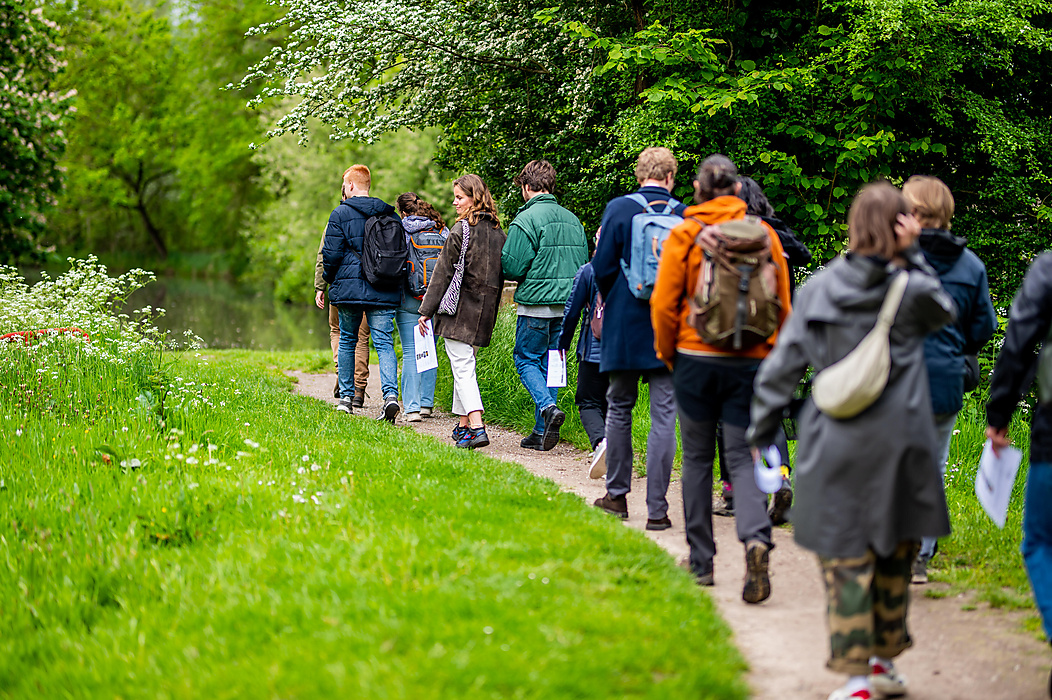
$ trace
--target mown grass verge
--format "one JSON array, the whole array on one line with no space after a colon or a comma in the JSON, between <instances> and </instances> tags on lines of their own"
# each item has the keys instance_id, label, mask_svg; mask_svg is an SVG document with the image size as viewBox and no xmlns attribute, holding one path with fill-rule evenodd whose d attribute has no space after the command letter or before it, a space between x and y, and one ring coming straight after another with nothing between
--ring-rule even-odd
<instances>
[{"instance_id":1,"label":"mown grass verge","mask_svg":"<svg viewBox=\"0 0 1052 700\"><path fill-rule=\"evenodd\" d=\"M668 556L643 537L518 467L449 447L405 429L337 414L320 402L292 395L280 368L326 369L327 353L190 352L132 372L121 364L91 361L72 339L36 356L32 372L17 347L0 348L0 650L0 697L360 697L373 698L746 697L742 662L710 600Z\"/></svg>"}]
</instances>

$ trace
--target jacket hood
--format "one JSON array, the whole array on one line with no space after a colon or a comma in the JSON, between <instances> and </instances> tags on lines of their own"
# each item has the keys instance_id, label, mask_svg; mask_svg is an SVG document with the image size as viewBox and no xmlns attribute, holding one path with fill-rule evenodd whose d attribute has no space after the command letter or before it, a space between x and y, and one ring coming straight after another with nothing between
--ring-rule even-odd
<instances>
[{"instance_id":1,"label":"jacket hood","mask_svg":"<svg viewBox=\"0 0 1052 700\"><path fill-rule=\"evenodd\" d=\"M427 229L438 228L437 223L427 217L412 215L402 219L402 223L405 230L411 234Z\"/></svg>"},{"instance_id":2,"label":"jacket hood","mask_svg":"<svg viewBox=\"0 0 1052 700\"><path fill-rule=\"evenodd\" d=\"M836 319L842 310L871 310L879 307L884 299L888 277L898 269L881 259L847 253L846 255L833 261L828 267L829 272L838 279L839 283L828 287L828 300L833 308L826 310Z\"/></svg>"},{"instance_id":3,"label":"jacket hood","mask_svg":"<svg viewBox=\"0 0 1052 700\"><path fill-rule=\"evenodd\" d=\"M943 275L954 266L965 250L967 243L966 239L955 235L947 230L942 229L924 228L918 240L918 243L926 258L939 275Z\"/></svg>"},{"instance_id":4,"label":"jacket hood","mask_svg":"<svg viewBox=\"0 0 1052 700\"><path fill-rule=\"evenodd\" d=\"M395 214L394 208L382 200L374 197L350 197L342 201L342 204L356 210L366 217L370 217L385 214Z\"/></svg>"},{"instance_id":5,"label":"jacket hood","mask_svg":"<svg viewBox=\"0 0 1052 700\"><path fill-rule=\"evenodd\" d=\"M727 195L717 197L702 203L690 207L685 211L685 216L694 216L708 224L714 224L743 218L746 214L747 208L745 202L736 196Z\"/></svg>"}]
</instances>

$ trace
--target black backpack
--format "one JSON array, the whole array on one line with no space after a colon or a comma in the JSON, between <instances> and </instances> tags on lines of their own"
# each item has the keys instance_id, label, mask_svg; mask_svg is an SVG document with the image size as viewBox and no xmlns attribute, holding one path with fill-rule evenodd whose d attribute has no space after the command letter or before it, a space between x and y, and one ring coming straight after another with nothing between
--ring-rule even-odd
<instances>
[{"instance_id":1,"label":"black backpack","mask_svg":"<svg viewBox=\"0 0 1052 700\"><path fill-rule=\"evenodd\" d=\"M371 217L366 220L361 261L364 277L375 289L391 291L399 289L406 278L405 269L409 251L405 232L400 221L389 214Z\"/></svg>"},{"instance_id":2,"label":"black backpack","mask_svg":"<svg viewBox=\"0 0 1052 700\"><path fill-rule=\"evenodd\" d=\"M418 299L423 298L437 262L448 235L448 231L440 231L437 226L409 234L408 278L407 287L410 295Z\"/></svg>"}]
</instances>

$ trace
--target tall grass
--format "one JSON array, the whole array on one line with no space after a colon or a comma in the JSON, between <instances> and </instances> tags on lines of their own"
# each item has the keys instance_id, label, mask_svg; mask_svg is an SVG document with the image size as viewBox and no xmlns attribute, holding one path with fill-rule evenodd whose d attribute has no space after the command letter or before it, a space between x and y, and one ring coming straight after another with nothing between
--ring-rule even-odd
<instances>
[{"instance_id":1,"label":"tall grass","mask_svg":"<svg viewBox=\"0 0 1052 700\"><path fill-rule=\"evenodd\" d=\"M327 368L326 352L295 354L192 350L172 355L144 342L141 358L92 356L83 340L64 338L35 346L5 345L0 356L0 641L0 697L362 697L413 698L685 697L744 698L743 664L709 598L651 542L521 468L446 446L385 423L340 415L321 402L292 395L281 367Z\"/></svg>"}]
</instances>

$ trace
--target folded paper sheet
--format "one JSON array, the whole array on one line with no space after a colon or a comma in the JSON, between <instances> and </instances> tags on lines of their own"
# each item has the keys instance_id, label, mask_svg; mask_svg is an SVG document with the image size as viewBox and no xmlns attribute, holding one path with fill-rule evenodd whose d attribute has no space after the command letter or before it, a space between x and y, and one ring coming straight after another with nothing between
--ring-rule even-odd
<instances>
[{"instance_id":1,"label":"folded paper sheet","mask_svg":"<svg viewBox=\"0 0 1052 700\"><path fill-rule=\"evenodd\" d=\"M416 361L416 369L418 373L433 369L438 367L438 362L436 346L433 330L432 323L429 319L426 323L428 333L425 337L421 335L419 324L414 327L414 338Z\"/></svg>"},{"instance_id":2,"label":"folded paper sheet","mask_svg":"<svg viewBox=\"0 0 1052 700\"><path fill-rule=\"evenodd\" d=\"M988 440L985 445L981 457L975 484L975 490L977 497L984 509L999 528L1004 528L1010 498L1021 459L1021 451L1011 446L1002 448L999 455L994 453L992 443Z\"/></svg>"},{"instance_id":3,"label":"folded paper sheet","mask_svg":"<svg viewBox=\"0 0 1052 700\"><path fill-rule=\"evenodd\" d=\"M567 384L565 355L563 351L557 350L549 350L548 356L547 387L565 387Z\"/></svg>"}]
</instances>

